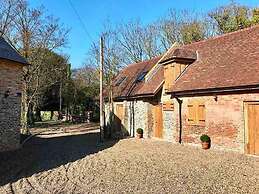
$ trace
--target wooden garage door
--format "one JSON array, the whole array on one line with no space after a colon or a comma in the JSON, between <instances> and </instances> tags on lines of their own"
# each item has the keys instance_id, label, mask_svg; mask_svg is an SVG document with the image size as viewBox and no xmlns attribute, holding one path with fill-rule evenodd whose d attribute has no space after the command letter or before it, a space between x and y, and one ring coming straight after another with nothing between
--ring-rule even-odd
<instances>
[{"instance_id":1,"label":"wooden garage door","mask_svg":"<svg viewBox=\"0 0 259 194\"><path fill-rule=\"evenodd\" d=\"M155 126L154 124L154 136L158 138L162 138L163 129L163 125L162 110L162 106L160 103L159 105L155 105L153 108L154 122Z\"/></svg>"},{"instance_id":2,"label":"wooden garage door","mask_svg":"<svg viewBox=\"0 0 259 194\"><path fill-rule=\"evenodd\" d=\"M255 155L259 155L259 103L251 103L247 104L247 124L248 136L247 153Z\"/></svg>"}]
</instances>

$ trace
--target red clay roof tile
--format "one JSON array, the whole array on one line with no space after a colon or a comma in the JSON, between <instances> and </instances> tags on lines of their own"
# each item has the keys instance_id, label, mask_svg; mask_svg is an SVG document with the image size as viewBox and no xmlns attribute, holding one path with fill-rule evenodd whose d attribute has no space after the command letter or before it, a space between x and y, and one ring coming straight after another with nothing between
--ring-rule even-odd
<instances>
[{"instance_id":1,"label":"red clay roof tile","mask_svg":"<svg viewBox=\"0 0 259 194\"><path fill-rule=\"evenodd\" d=\"M182 49L197 51L198 55L196 61L187 67L187 68L180 77L173 85L170 91L173 92L194 91L208 89L214 89L230 87L230 88L235 87L246 86L259 84L259 25L256 26L209 39L180 47Z\"/></svg>"},{"instance_id":2,"label":"red clay roof tile","mask_svg":"<svg viewBox=\"0 0 259 194\"><path fill-rule=\"evenodd\" d=\"M138 76L143 72L147 72L151 70L154 65L158 62L161 57L162 56L159 56L152 59L145 61L128 65L127 67L120 71L118 75L116 77L113 82L113 95L115 99L122 98L124 98L133 97L137 95L141 95L154 94L154 87L158 87L160 83L160 81L153 81L151 85L150 83L152 82L138 81L137 80ZM124 81L119 85L115 83L123 77L126 77Z\"/></svg>"}]
</instances>

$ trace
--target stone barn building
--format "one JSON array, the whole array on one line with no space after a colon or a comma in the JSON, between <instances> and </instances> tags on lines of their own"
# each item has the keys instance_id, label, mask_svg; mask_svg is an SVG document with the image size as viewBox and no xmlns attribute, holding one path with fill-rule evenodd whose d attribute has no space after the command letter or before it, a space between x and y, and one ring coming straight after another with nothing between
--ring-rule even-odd
<instances>
[{"instance_id":1,"label":"stone barn building","mask_svg":"<svg viewBox=\"0 0 259 194\"><path fill-rule=\"evenodd\" d=\"M173 50L165 56L163 62L164 68L169 69L169 73L165 75L165 83L169 83L166 92L171 94L172 101L175 105L175 132L174 141L195 144L200 144L199 136L203 134L207 134L211 137L212 147L222 148L255 155L259 155L259 25L253 27L183 46ZM184 71L171 79L173 70L178 72L183 63L186 67Z\"/></svg>"},{"instance_id":2,"label":"stone barn building","mask_svg":"<svg viewBox=\"0 0 259 194\"><path fill-rule=\"evenodd\" d=\"M23 66L28 64L26 60L18 54L18 52L7 43L4 38L0 37L0 151L6 151L13 150L18 148L20 144L20 121L21 103L22 81L21 83L22 77L22 72Z\"/></svg>"},{"instance_id":3,"label":"stone barn building","mask_svg":"<svg viewBox=\"0 0 259 194\"><path fill-rule=\"evenodd\" d=\"M180 46L175 43L163 56L147 61L130 65L120 72L114 81L114 102L111 111L130 135L135 136L135 130L139 127L144 129L144 137L158 138L176 143L183 143L195 145L200 145L199 139L202 134L206 134L210 136L212 143L212 148L217 148L231 150L254 155L259 155L259 25L187 45ZM116 123L114 119L108 123ZM106 113L108 109L106 105Z\"/></svg>"},{"instance_id":4,"label":"stone barn building","mask_svg":"<svg viewBox=\"0 0 259 194\"><path fill-rule=\"evenodd\" d=\"M131 64L122 70L114 80L113 87L113 104L109 106L106 102L106 121L112 125L112 129L122 130L124 135L129 135L134 136L138 127L144 129L144 137L153 137L153 127L155 127L153 124L152 112L156 107L160 106L161 89L163 82L163 69L161 65L159 69L156 66L161 58L160 56L147 61ZM161 128L162 124L162 119L160 119L160 126L157 128ZM156 68L156 73L151 75L150 72L154 71ZM111 114L109 116L109 109ZM159 111L156 112L159 114Z\"/></svg>"}]
</instances>

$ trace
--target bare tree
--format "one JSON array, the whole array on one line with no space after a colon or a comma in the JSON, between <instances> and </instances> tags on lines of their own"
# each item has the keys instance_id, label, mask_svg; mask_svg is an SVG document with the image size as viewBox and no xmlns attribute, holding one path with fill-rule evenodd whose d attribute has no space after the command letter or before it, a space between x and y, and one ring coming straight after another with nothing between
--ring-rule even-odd
<instances>
[{"instance_id":1,"label":"bare tree","mask_svg":"<svg viewBox=\"0 0 259 194\"><path fill-rule=\"evenodd\" d=\"M166 17L163 18L158 21L158 25L160 30L160 38L161 44L165 50L169 49L175 42L177 42L181 44L187 44L193 42L202 40L213 35L212 30L205 16L195 12L191 12L187 10L183 10L179 11L175 10L169 10L169 12Z\"/></svg>"},{"instance_id":2,"label":"bare tree","mask_svg":"<svg viewBox=\"0 0 259 194\"><path fill-rule=\"evenodd\" d=\"M169 14L161 19L158 20L157 24L159 27L160 33L159 31L160 39L161 43L164 49L164 50L168 50L175 42L181 42L180 25L183 21L182 22L183 18L180 16L184 14L180 12L180 13L175 10L169 10Z\"/></svg>"},{"instance_id":3,"label":"bare tree","mask_svg":"<svg viewBox=\"0 0 259 194\"><path fill-rule=\"evenodd\" d=\"M0 36L1 36L5 35L9 33L11 28L12 22L15 16L14 15L14 9L16 5L17 1L15 0L4 0L0 1Z\"/></svg>"},{"instance_id":4,"label":"bare tree","mask_svg":"<svg viewBox=\"0 0 259 194\"><path fill-rule=\"evenodd\" d=\"M125 55L125 62L129 64L129 63L138 62L142 61L145 57L145 54L143 42L143 36L144 36L143 32L142 27L139 21L135 21L137 22L130 22L126 24L120 25L118 29L117 39L121 46Z\"/></svg>"},{"instance_id":5,"label":"bare tree","mask_svg":"<svg viewBox=\"0 0 259 194\"><path fill-rule=\"evenodd\" d=\"M141 40L143 43L143 47L146 59L150 59L164 52L164 50L160 42L159 32L159 28L158 26L154 24L150 24L145 27L143 27L142 32L143 35Z\"/></svg>"},{"instance_id":6,"label":"bare tree","mask_svg":"<svg viewBox=\"0 0 259 194\"><path fill-rule=\"evenodd\" d=\"M30 8L26 0L5 0L4 5L7 6L2 7L0 15L4 15L1 20L2 35L5 35L22 55L29 61L30 65L24 68L23 79L24 83L22 99L22 133L28 133L27 125L28 121L28 114L31 109L33 101L39 93L39 90L42 86L41 82L42 76L42 66L47 65L43 63L46 56L46 50L54 50L63 46L66 44L68 30L63 27L55 17L46 15L45 11L43 7L37 8Z\"/></svg>"}]
</instances>

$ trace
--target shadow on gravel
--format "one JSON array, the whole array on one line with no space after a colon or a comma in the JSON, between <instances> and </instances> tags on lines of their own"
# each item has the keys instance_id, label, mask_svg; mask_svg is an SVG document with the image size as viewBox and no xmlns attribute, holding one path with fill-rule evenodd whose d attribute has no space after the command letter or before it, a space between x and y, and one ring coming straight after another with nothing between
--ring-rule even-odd
<instances>
[{"instance_id":1,"label":"shadow on gravel","mask_svg":"<svg viewBox=\"0 0 259 194\"><path fill-rule=\"evenodd\" d=\"M84 134L67 136L48 138L44 138L36 137L32 138L22 149L16 151L0 153L0 186L10 183L14 182L24 177L28 177L36 173L49 170L83 158L88 155L93 154L113 146L119 140L109 141L98 145L99 136L99 132L95 132L89 133Z\"/></svg>"}]
</instances>

